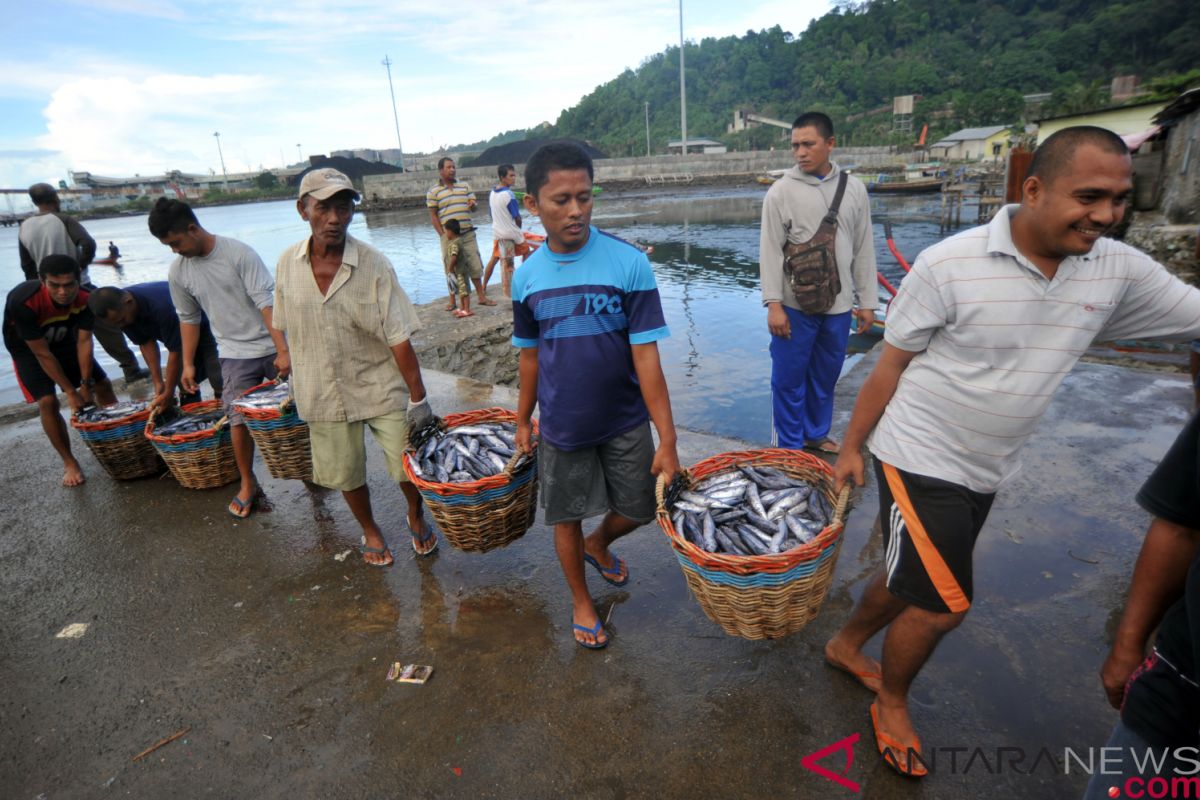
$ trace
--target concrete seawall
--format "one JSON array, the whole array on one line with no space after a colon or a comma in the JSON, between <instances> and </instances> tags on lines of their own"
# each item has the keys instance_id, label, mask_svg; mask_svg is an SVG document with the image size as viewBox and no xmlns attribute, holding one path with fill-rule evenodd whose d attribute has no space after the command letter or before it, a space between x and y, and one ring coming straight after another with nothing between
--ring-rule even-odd
<instances>
[{"instance_id":1,"label":"concrete seawall","mask_svg":"<svg viewBox=\"0 0 1200 800\"><path fill-rule=\"evenodd\" d=\"M602 159L595 161L595 181L598 185L614 187L631 184L646 185L646 177L673 176L691 175L694 182L719 182L733 178L751 177L770 170L785 169L793 165L793 159L787 149L763 152L735 152L719 154L676 156L667 155L644 157ZM423 203L424 194L438 178L433 170L398 174L369 176L364 177L364 209L395 207ZM838 148L834 158L840 163L854 166L859 169L882 169L898 167L916 158L914 153L889 147ZM458 180L468 182L476 192L484 192L495 183L496 167L461 167L457 172ZM517 164L517 187L524 186L524 164Z\"/></svg>"}]
</instances>

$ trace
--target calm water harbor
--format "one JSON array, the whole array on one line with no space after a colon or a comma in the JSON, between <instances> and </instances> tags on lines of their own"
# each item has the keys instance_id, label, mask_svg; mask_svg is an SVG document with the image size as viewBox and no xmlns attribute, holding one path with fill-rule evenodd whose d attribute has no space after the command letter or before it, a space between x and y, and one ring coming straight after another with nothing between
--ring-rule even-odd
<instances>
[{"instance_id":1,"label":"calm water harbor","mask_svg":"<svg viewBox=\"0 0 1200 800\"><path fill-rule=\"evenodd\" d=\"M675 189L600 195L594 217L595 225L653 246L652 260L672 336L660 345L677 423L687 428L759 442L770 440L769 337L758 288L758 235L763 186L740 189ZM417 305L444 297L445 286L437 239L424 208L356 215L350 233L381 249L394 264L402 285ZM278 254L307 233L292 201L200 208L197 213L206 229L247 242L273 271ZM121 248L121 269L98 265L90 269L96 285L127 285L164 279L173 255L148 233L145 215L87 221L86 226L103 251L110 239ZM919 197L873 197L877 257L882 273L895 285L904 276L884 242L882 218L891 218L897 246L910 259L938 238L938 200ZM17 258L16 228L1 228L0 233L0 290L6 291L22 279ZM22 402L9 359L0 362L0 405ZM480 248L490 251L491 233L485 212L478 213ZM119 370L97 346L97 356L110 373L119 376ZM499 295L499 276L494 274L492 293Z\"/></svg>"}]
</instances>

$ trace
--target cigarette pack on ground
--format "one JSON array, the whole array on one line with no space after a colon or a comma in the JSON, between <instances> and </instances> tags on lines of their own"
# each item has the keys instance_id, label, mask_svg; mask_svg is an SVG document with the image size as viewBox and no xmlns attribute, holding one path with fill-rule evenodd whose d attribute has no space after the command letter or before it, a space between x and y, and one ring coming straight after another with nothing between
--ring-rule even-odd
<instances>
[{"instance_id":1,"label":"cigarette pack on ground","mask_svg":"<svg viewBox=\"0 0 1200 800\"><path fill-rule=\"evenodd\" d=\"M395 661L388 672L387 680L392 681L419 684L426 683L432 672L432 666L411 664L403 665Z\"/></svg>"}]
</instances>

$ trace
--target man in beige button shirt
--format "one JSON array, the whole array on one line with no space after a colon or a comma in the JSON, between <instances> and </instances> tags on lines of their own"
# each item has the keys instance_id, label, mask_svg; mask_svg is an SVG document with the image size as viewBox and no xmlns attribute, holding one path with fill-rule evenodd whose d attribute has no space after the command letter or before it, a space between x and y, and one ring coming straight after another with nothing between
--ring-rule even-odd
<instances>
[{"instance_id":1,"label":"man in beige button shirt","mask_svg":"<svg viewBox=\"0 0 1200 800\"><path fill-rule=\"evenodd\" d=\"M409 337L420 327L417 315L385 255L347 234L359 195L346 175L329 168L309 172L301 183L297 207L312 235L284 252L277 263L273 326L286 333L291 349L294 391L298 414L309 424L314 483L341 491L362 530L363 559L368 565L386 567L394 561L373 515L366 479L364 427L369 427L385 454L389 474L399 483L408 503L408 520L414 551L423 556L435 550L439 540L423 518L421 496L404 475L402 463L407 427L422 425L432 418L419 365Z\"/></svg>"}]
</instances>

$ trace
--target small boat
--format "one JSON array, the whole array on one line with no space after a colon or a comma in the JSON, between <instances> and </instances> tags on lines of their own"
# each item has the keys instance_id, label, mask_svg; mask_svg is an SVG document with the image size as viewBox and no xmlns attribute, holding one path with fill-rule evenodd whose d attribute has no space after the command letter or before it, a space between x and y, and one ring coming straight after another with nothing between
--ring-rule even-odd
<instances>
[{"instance_id":1,"label":"small boat","mask_svg":"<svg viewBox=\"0 0 1200 800\"><path fill-rule=\"evenodd\" d=\"M778 180L785 174L786 170L782 169L778 169L774 170L770 170L756 177L756 182L760 184L769 186Z\"/></svg>"},{"instance_id":2,"label":"small boat","mask_svg":"<svg viewBox=\"0 0 1200 800\"><path fill-rule=\"evenodd\" d=\"M881 174L874 180L867 183L867 190L872 193L929 193L940 192L944 181L938 177L910 179L900 176L889 176Z\"/></svg>"},{"instance_id":3,"label":"small boat","mask_svg":"<svg viewBox=\"0 0 1200 800\"><path fill-rule=\"evenodd\" d=\"M90 263L90 265L98 265L119 266L119 257L107 257L94 259Z\"/></svg>"}]
</instances>

